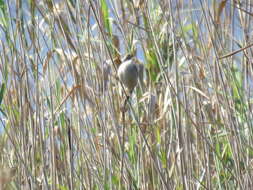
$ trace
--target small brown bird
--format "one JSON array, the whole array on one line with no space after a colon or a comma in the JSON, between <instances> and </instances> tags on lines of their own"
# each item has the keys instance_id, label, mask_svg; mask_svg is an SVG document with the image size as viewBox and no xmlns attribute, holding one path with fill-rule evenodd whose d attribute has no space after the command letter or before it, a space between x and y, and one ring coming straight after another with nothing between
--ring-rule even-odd
<instances>
[{"instance_id":1,"label":"small brown bird","mask_svg":"<svg viewBox=\"0 0 253 190\"><path fill-rule=\"evenodd\" d=\"M138 65L135 62L133 58L132 60L131 56L130 59L124 59L120 66L119 65L118 71L117 73L119 78L124 85L128 90L131 94L138 82L139 73L138 69ZM127 58L129 58L128 56Z\"/></svg>"}]
</instances>

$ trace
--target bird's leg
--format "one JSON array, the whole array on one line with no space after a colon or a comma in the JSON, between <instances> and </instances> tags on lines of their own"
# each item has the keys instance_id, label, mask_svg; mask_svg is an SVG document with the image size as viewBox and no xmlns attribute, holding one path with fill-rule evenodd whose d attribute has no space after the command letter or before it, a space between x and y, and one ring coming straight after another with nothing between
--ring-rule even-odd
<instances>
[{"instance_id":1,"label":"bird's leg","mask_svg":"<svg viewBox=\"0 0 253 190\"><path fill-rule=\"evenodd\" d=\"M133 91L133 90L128 94L127 94L125 99L124 102L123 106L121 107L121 111L124 112L128 111L127 110L126 105L127 107L127 103L129 100Z\"/></svg>"}]
</instances>

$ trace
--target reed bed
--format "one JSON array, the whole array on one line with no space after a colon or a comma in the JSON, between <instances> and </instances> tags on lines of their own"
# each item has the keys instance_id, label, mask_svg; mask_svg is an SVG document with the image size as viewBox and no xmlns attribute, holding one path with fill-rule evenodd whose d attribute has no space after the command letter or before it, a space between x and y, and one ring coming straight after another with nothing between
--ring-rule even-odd
<instances>
[{"instance_id":1,"label":"reed bed","mask_svg":"<svg viewBox=\"0 0 253 190\"><path fill-rule=\"evenodd\" d=\"M177 190L232 189L253 189L253 170L252 108L253 104L252 39L253 3L249 0L239 1L225 0L158 0L151 1L139 0L29 0L0 0L0 185L0 189L41 189L45 190L90 189L125 189L152 190L173 189ZM126 95L125 91L116 74L121 59L128 53L132 54L140 64L144 65L143 81L139 81L126 106L126 113L121 110Z\"/></svg>"}]
</instances>

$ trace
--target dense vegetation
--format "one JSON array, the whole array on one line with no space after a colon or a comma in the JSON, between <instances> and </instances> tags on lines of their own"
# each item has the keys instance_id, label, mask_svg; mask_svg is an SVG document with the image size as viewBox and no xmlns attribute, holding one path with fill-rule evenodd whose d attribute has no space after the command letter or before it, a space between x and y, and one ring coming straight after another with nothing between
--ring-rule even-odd
<instances>
[{"instance_id":1,"label":"dense vegetation","mask_svg":"<svg viewBox=\"0 0 253 190\"><path fill-rule=\"evenodd\" d=\"M250 0L237 1L227 0L146 0L0 0L0 184L0 189L140 189L145 190L178 189L253 189L253 130L252 106L253 74L252 69L253 5ZM125 54L132 54L137 60L138 64L144 64L145 70L143 81L136 87L123 112L122 108L126 95L124 88L117 78L116 70Z\"/></svg>"}]
</instances>

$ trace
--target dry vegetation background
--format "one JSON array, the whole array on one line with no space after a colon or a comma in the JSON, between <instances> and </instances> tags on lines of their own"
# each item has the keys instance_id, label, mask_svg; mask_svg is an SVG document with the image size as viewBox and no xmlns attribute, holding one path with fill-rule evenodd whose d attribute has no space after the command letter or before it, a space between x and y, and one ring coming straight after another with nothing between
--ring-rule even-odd
<instances>
[{"instance_id":1,"label":"dry vegetation background","mask_svg":"<svg viewBox=\"0 0 253 190\"><path fill-rule=\"evenodd\" d=\"M132 189L149 190L174 189L178 190L197 189L253 189L252 93L253 83L252 79L253 1L247 0L114 0L0 0L0 184L0 189L57 189L61 190L74 189ZM143 84L136 88L128 104L126 114L121 113L121 106L125 96L115 74L121 58L128 53L132 53L145 67Z\"/></svg>"}]
</instances>

